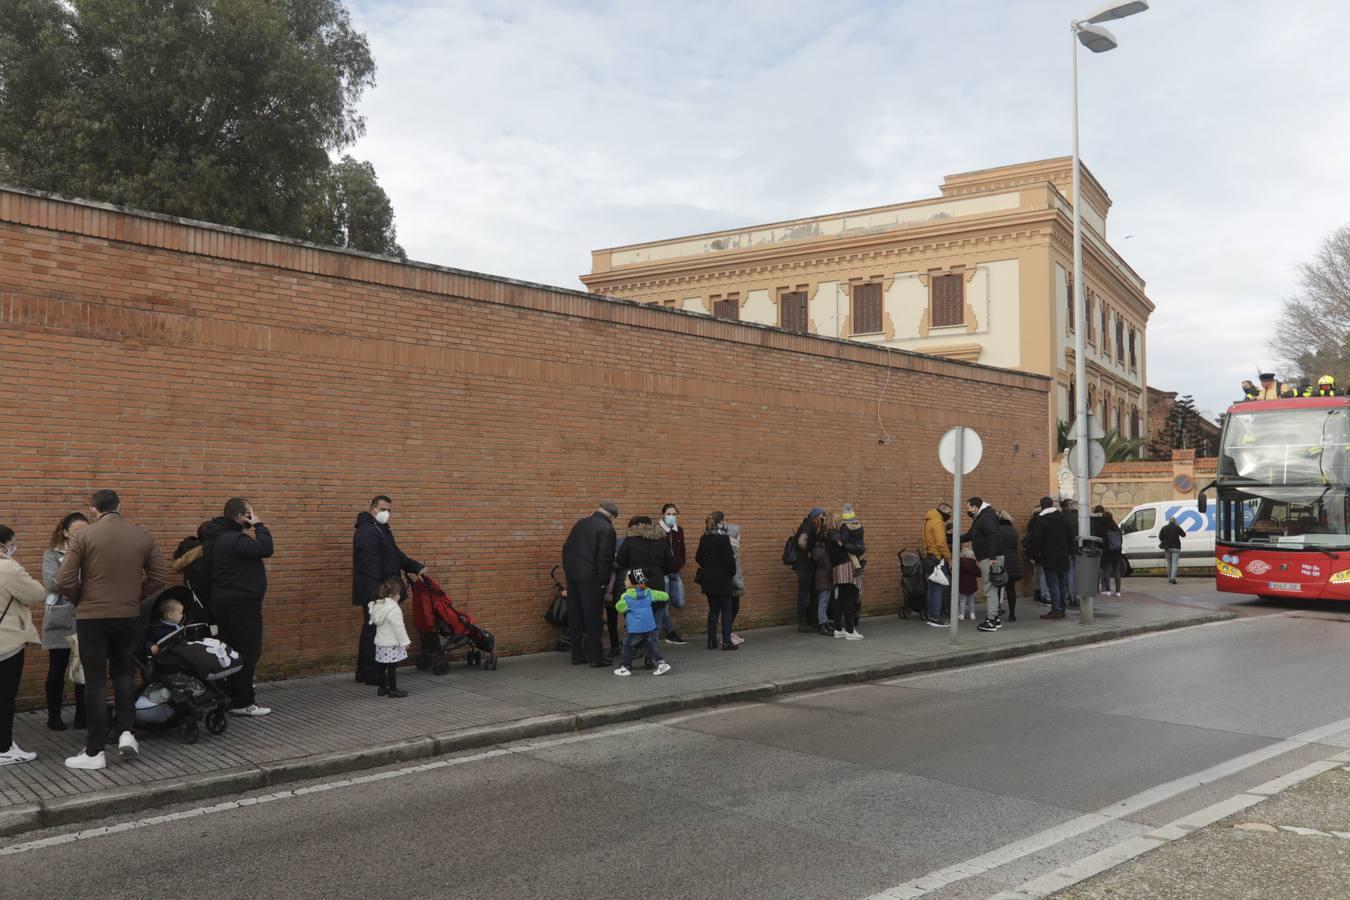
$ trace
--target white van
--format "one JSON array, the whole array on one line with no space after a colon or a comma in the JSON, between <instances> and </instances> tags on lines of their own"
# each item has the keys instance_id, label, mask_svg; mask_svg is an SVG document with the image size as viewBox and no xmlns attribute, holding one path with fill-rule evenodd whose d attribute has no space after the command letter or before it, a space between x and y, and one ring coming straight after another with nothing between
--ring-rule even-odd
<instances>
[{"instance_id":1,"label":"white van","mask_svg":"<svg viewBox=\"0 0 1350 900\"><path fill-rule=\"evenodd\" d=\"M1134 507L1120 523L1122 534L1122 551L1130 569L1165 568L1165 557L1159 546L1158 533L1172 516L1187 535L1182 538L1180 564L1182 568L1198 568L1214 570L1216 530L1213 505L1204 513L1199 511L1195 500L1173 501L1147 503Z\"/></svg>"}]
</instances>

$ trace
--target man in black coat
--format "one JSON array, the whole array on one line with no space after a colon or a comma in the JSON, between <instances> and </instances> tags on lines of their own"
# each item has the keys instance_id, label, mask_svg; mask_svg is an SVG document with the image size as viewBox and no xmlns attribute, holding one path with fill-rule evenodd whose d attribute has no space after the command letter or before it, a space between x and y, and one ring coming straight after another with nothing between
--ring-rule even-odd
<instances>
[{"instance_id":1,"label":"man in black coat","mask_svg":"<svg viewBox=\"0 0 1350 900\"><path fill-rule=\"evenodd\" d=\"M238 715L265 716L272 711L256 703L253 679L261 655L263 634L262 605L267 587L267 572L263 561L273 555L274 546L271 532L255 515L250 503L245 498L235 497L228 500L221 516L204 523L199 529L210 585L210 611L220 639L239 653L241 664L240 672L228 677L226 685L231 698L231 712Z\"/></svg>"},{"instance_id":2,"label":"man in black coat","mask_svg":"<svg viewBox=\"0 0 1350 900\"><path fill-rule=\"evenodd\" d=\"M994 592L989 577L990 562L1002 556L998 517L995 509L979 497L970 497L967 502L967 514L972 520L970 531L961 536L962 543L970 543L980 570L980 585L988 603L994 601ZM998 607L996 603L992 608L996 611Z\"/></svg>"},{"instance_id":3,"label":"man in black coat","mask_svg":"<svg viewBox=\"0 0 1350 900\"><path fill-rule=\"evenodd\" d=\"M618 514L618 506L613 500L604 500L593 514L578 521L573 527L563 547L563 564L567 586L568 625L573 666L588 663L595 668L612 666L612 660L605 657L602 650L603 593L614 571L616 535L613 523Z\"/></svg>"},{"instance_id":4,"label":"man in black coat","mask_svg":"<svg viewBox=\"0 0 1350 900\"><path fill-rule=\"evenodd\" d=\"M1065 619L1064 607L1066 583L1073 542L1071 527L1060 510L1056 509L1051 498L1043 497L1040 502L1041 511L1031 522L1027 539L1028 558L1041 566L1046 576L1046 586L1051 604L1051 611L1043 615L1043 619Z\"/></svg>"},{"instance_id":5,"label":"man in black coat","mask_svg":"<svg viewBox=\"0 0 1350 900\"><path fill-rule=\"evenodd\" d=\"M392 501L388 496L380 495L372 499L368 512L361 512L356 519L353 541L353 605L361 608L363 624L358 646L356 680L370 685L379 685L374 644L376 628L368 619L366 604L377 599L378 587L383 580L404 573L420 579L426 572L426 567L405 554L398 546L388 525L392 509Z\"/></svg>"}]
</instances>

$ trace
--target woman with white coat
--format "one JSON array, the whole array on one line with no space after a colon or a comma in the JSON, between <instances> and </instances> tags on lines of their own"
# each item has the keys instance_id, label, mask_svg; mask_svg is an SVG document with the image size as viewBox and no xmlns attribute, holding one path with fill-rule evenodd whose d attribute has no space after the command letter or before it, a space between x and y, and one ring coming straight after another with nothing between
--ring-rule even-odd
<instances>
[{"instance_id":1,"label":"woman with white coat","mask_svg":"<svg viewBox=\"0 0 1350 900\"><path fill-rule=\"evenodd\" d=\"M0 766L33 761L38 755L22 750L13 740L13 722L18 689L22 677L26 644L39 644L39 637L28 608L42 603L45 593L42 585L27 574L15 558L18 546L14 531L6 526L0 526Z\"/></svg>"}]
</instances>

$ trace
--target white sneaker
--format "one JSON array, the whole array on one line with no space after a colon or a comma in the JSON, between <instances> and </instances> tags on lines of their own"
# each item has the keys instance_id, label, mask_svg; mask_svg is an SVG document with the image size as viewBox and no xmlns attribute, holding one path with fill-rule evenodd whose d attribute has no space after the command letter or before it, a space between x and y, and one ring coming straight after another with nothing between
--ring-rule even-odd
<instances>
[{"instance_id":1,"label":"white sneaker","mask_svg":"<svg viewBox=\"0 0 1350 900\"><path fill-rule=\"evenodd\" d=\"M244 708L234 709L233 708L229 711L231 715L241 716L258 717L269 715L272 711L270 708L260 706L255 703Z\"/></svg>"},{"instance_id":2,"label":"white sneaker","mask_svg":"<svg viewBox=\"0 0 1350 900\"><path fill-rule=\"evenodd\" d=\"M865 639L861 632L854 631L845 633L844 638L847 640L851 640L855 641Z\"/></svg>"},{"instance_id":3,"label":"white sneaker","mask_svg":"<svg viewBox=\"0 0 1350 900\"><path fill-rule=\"evenodd\" d=\"M841 630L834 630L834 638L846 638L847 633Z\"/></svg>"},{"instance_id":4,"label":"white sneaker","mask_svg":"<svg viewBox=\"0 0 1350 900\"><path fill-rule=\"evenodd\" d=\"M100 752L91 756L82 751L75 756L66 759L64 764L68 768L82 770L100 770L106 768L106 758L104 753Z\"/></svg>"},{"instance_id":5,"label":"white sneaker","mask_svg":"<svg viewBox=\"0 0 1350 900\"><path fill-rule=\"evenodd\" d=\"M120 756L125 759L129 759L138 756L139 752L139 746L137 740L131 732L123 732L120 736L118 743L118 751Z\"/></svg>"},{"instance_id":6,"label":"white sneaker","mask_svg":"<svg viewBox=\"0 0 1350 900\"><path fill-rule=\"evenodd\" d=\"M732 644L738 646L744 643L744 639L737 634L733 632L730 639Z\"/></svg>"},{"instance_id":7,"label":"white sneaker","mask_svg":"<svg viewBox=\"0 0 1350 900\"><path fill-rule=\"evenodd\" d=\"M670 664L663 659L652 673L655 676L659 676L665 674L671 670Z\"/></svg>"},{"instance_id":8,"label":"white sneaker","mask_svg":"<svg viewBox=\"0 0 1350 900\"><path fill-rule=\"evenodd\" d=\"M614 671L615 676L625 677L629 676L633 673L627 666L621 666Z\"/></svg>"},{"instance_id":9,"label":"white sneaker","mask_svg":"<svg viewBox=\"0 0 1350 900\"><path fill-rule=\"evenodd\" d=\"M32 752L22 750L17 743L12 742L7 750L0 754L0 766L29 762L37 759L37 754Z\"/></svg>"}]
</instances>

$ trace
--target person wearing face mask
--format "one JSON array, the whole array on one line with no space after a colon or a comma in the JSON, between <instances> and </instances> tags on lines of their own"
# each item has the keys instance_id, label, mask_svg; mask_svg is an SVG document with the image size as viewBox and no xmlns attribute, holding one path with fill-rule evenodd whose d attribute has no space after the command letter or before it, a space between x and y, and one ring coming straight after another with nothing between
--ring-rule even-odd
<instances>
[{"instance_id":1,"label":"person wearing face mask","mask_svg":"<svg viewBox=\"0 0 1350 900\"><path fill-rule=\"evenodd\" d=\"M947 573L951 574L951 542L948 535L948 526L952 513L952 506L942 501L925 514L922 539L923 563L927 596L927 605L925 617L927 624L937 627L945 626L942 613L949 586L941 585L927 578L940 565L945 565Z\"/></svg>"},{"instance_id":2,"label":"person wearing face mask","mask_svg":"<svg viewBox=\"0 0 1350 900\"><path fill-rule=\"evenodd\" d=\"M426 574L426 567L405 554L398 546L389 525L393 503L388 496L378 495L372 499L368 510L359 514L356 520L353 541L353 604L362 610L363 625L358 646L356 681L373 686L379 686L379 670L375 658L375 641L376 626L370 622L366 612L368 604L378 599L379 586L386 579L405 573L417 580Z\"/></svg>"},{"instance_id":3,"label":"person wearing face mask","mask_svg":"<svg viewBox=\"0 0 1350 900\"><path fill-rule=\"evenodd\" d=\"M29 608L41 604L45 595L43 586L27 574L15 558L18 548L15 532L7 526L0 526L0 766L29 762L37 758L35 753L25 751L13 742L13 721L17 694L23 671L26 644L39 644L38 634L33 624Z\"/></svg>"},{"instance_id":4,"label":"person wearing face mask","mask_svg":"<svg viewBox=\"0 0 1350 900\"><path fill-rule=\"evenodd\" d=\"M272 533L256 516L248 500L236 496L226 502L222 515L204 524L199 531L204 547L209 547L211 598L211 616L218 628L220 640L240 653L241 669L228 678L226 686L231 698L231 714L255 717L268 715L272 710L256 703L253 678L262 650L263 628L262 607L267 587L267 572L263 561L274 554Z\"/></svg>"},{"instance_id":5,"label":"person wearing face mask","mask_svg":"<svg viewBox=\"0 0 1350 900\"><path fill-rule=\"evenodd\" d=\"M87 736L85 751L64 761L72 769L101 769L107 766L104 751L107 735L107 682L112 677L119 735L118 750L123 759L139 756L139 745L133 733L135 713L132 673L140 629L140 606L143 598L156 594L166 584L170 568L147 530L124 519L120 512L120 498L113 490L98 490L91 499L94 522L72 538L55 580L61 595L76 605L76 625L80 662L84 669Z\"/></svg>"},{"instance_id":6,"label":"person wearing face mask","mask_svg":"<svg viewBox=\"0 0 1350 900\"><path fill-rule=\"evenodd\" d=\"M680 573L686 561L685 531L678 523L679 508L674 503L666 503L662 508L662 514L659 525L665 536L674 558L674 568L665 573L665 592L669 597L669 602L661 608L659 626L665 633L665 642L674 645L683 645L687 643L676 630L670 608L683 609L686 601L684 584Z\"/></svg>"},{"instance_id":7,"label":"person wearing face mask","mask_svg":"<svg viewBox=\"0 0 1350 900\"><path fill-rule=\"evenodd\" d=\"M43 581L47 592L42 624L42 647L48 651L48 671L45 684L48 713L48 728L54 731L64 731L67 727L62 718L62 706L68 669L72 653L70 640L76 635L75 607L62 597L56 585L56 579L70 542L79 531L88 526L89 520L83 513L75 512L64 516L51 535L48 549L43 556ZM77 685L74 694L74 729L85 728L85 713L82 688Z\"/></svg>"}]
</instances>

